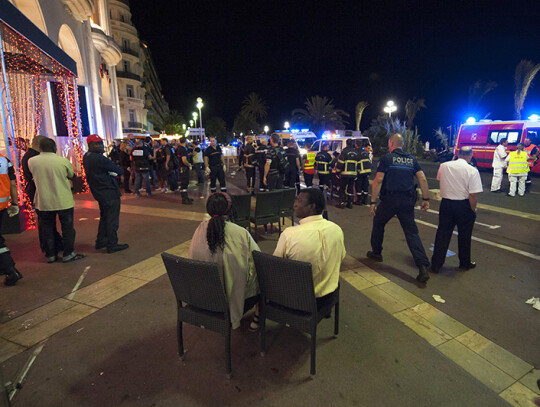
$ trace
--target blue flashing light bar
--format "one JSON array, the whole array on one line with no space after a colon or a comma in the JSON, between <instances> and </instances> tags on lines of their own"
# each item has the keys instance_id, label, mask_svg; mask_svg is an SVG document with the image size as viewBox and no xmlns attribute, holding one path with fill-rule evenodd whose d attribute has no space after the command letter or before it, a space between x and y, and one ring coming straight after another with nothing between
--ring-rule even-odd
<instances>
[{"instance_id":1,"label":"blue flashing light bar","mask_svg":"<svg viewBox=\"0 0 540 407\"><path fill-rule=\"evenodd\" d=\"M469 117L466 121L467 124L475 124L476 122L476 121L475 117L471 117L473 116Z\"/></svg>"},{"instance_id":2,"label":"blue flashing light bar","mask_svg":"<svg viewBox=\"0 0 540 407\"><path fill-rule=\"evenodd\" d=\"M529 120L534 121L540 121L540 116L536 114L532 114L532 115L528 117Z\"/></svg>"}]
</instances>

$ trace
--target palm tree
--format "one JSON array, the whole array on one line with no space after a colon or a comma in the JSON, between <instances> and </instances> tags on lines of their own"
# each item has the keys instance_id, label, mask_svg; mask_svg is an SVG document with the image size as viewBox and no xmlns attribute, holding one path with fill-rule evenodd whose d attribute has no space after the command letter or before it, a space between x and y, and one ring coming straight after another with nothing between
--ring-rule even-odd
<instances>
[{"instance_id":1,"label":"palm tree","mask_svg":"<svg viewBox=\"0 0 540 407\"><path fill-rule=\"evenodd\" d=\"M360 101L356 106L355 112L356 124L356 131L360 131L360 124L363 113L365 109L369 106L367 101Z\"/></svg>"},{"instance_id":2,"label":"palm tree","mask_svg":"<svg viewBox=\"0 0 540 407\"><path fill-rule=\"evenodd\" d=\"M515 77L515 93L514 97L515 113L516 120L521 120L521 110L523 109L524 103L528 90L531 85L534 78L540 69L540 64L534 65L531 61L523 60L516 66Z\"/></svg>"},{"instance_id":3,"label":"palm tree","mask_svg":"<svg viewBox=\"0 0 540 407\"><path fill-rule=\"evenodd\" d=\"M497 82L491 81L484 81L478 80L472 84L469 88L468 96L469 100L468 103L469 107L469 111L474 112L478 107L480 103L484 96L498 86Z\"/></svg>"},{"instance_id":4,"label":"palm tree","mask_svg":"<svg viewBox=\"0 0 540 407\"><path fill-rule=\"evenodd\" d=\"M256 120L266 118L267 114L267 108L266 103L256 92L252 92L243 100L241 112L242 113Z\"/></svg>"},{"instance_id":5,"label":"palm tree","mask_svg":"<svg viewBox=\"0 0 540 407\"><path fill-rule=\"evenodd\" d=\"M307 124L316 134L320 134L322 131L327 130L344 129L347 122L344 121L344 117L349 117L349 114L340 109L336 109L332 101L325 97L314 96L305 100L305 109L294 109L292 112L292 119L293 121Z\"/></svg>"},{"instance_id":6,"label":"palm tree","mask_svg":"<svg viewBox=\"0 0 540 407\"><path fill-rule=\"evenodd\" d=\"M426 108L425 101L424 99L418 99L418 101L415 97L413 100L409 99L406 104L405 109L407 120L407 128L411 129L412 127L413 122L418 112L421 108Z\"/></svg>"},{"instance_id":7,"label":"palm tree","mask_svg":"<svg viewBox=\"0 0 540 407\"><path fill-rule=\"evenodd\" d=\"M184 116L176 110L171 110L158 124L157 128L166 132L166 134L182 134L183 130L182 125L186 123Z\"/></svg>"}]
</instances>

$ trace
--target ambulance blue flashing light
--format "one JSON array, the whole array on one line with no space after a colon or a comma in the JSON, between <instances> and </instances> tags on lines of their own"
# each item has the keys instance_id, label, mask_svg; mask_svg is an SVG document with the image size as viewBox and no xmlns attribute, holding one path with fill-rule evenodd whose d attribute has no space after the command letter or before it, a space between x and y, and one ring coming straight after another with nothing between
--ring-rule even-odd
<instances>
[{"instance_id":1,"label":"ambulance blue flashing light","mask_svg":"<svg viewBox=\"0 0 540 407\"><path fill-rule=\"evenodd\" d=\"M540 121L540 116L536 114L532 114L532 115L528 117L529 120L534 121Z\"/></svg>"},{"instance_id":2,"label":"ambulance blue flashing light","mask_svg":"<svg viewBox=\"0 0 540 407\"><path fill-rule=\"evenodd\" d=\"M472 117L469 117L466 121L467 124L474 124L476 123L476 119L475 118L471 116Z\"/></svg>"}]
</instances>

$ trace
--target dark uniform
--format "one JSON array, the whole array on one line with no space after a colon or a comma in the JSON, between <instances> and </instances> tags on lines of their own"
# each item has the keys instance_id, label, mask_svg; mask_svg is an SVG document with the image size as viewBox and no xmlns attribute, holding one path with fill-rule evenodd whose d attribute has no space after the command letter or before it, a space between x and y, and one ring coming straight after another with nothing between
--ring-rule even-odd
<instances>
[{"instance_id":1,"label":"dark uniform","mask_svg":"<svg viewBox=\"0 0 540 407\"><path fill-rule=\"evenodd\" d=\"M380 195L381 202L376 209L371 237L372 254L381 256L385 225L393 216L397 215L405 235L408 246L417 267L427 269L430 264L419 236L417 226L414 219L414 208L416 200L416 186L414 182L415 173L422 170L416 158L404 152L399 148L381 157L378 164L377 171L385 174L382 184ZM376 197L372 197L372 201L376 201Z\"/></svg>"},{"instance_id":2,"label":"dark uniform","mask_svg":"<svg viewBox=\"0 0 540 407\"><path fill-rule=\"evenodd\" d=\"M257 158L255 154L255 149L252 143L248 143L245 147L244 151L245 157L244 155L245 164L244 164L246 172L247 188L247 193L253 193L255 186L255 168L257 165Z\"/></svg>"},{"instance_id":3,"label":"dark uniform","mask_svg":"<svg viewBox=\"0 0 540 407\"><path fill-rule=\"evenodd\" d=\"M283 149L278 146L272 146L266 150L266 160L270 162L270 167L267 176L267 186L268 190L282 189L283 185L283 175L280 171L280 155L284 153Z\"/></svg>"},{"instance_id":4,"label":"dark uniform","mask_svg":"<svg viewBox=\"0 0 540 407\"><path fill-rule=\"evenodd\" d=\"M315 160L315 164L319 180L319 188L325 192L325 197L328 188L330 188L331 182L331 177L333 157L326 151L320 151L316 156Z\"/></svg>"},{"instance_id":5,"label":"dark uniform","mask_svg":"<svg viewBox=\"0 0 540 407\"><path fill-rule=\"evenodd\" d=\"M192 204L193 202L188 196L188 189L190 176L189 173L191 166L184 164L183 156L188 160L188 151L185 146L179 145L176 152L179 162L179 166L178 170L181 195L183 204Z\"/></svg>"},{"instance_id":6,"label":"dark uniform","mask_svg":"<svg viewBox=\"0 0 540 407\"><path fill-rule=\"evenodd\" d=\"M225 174L223 169L222 154L221 148L218 146L214 147L210 145L205 149L204 153L205 157L208 157L208 164L210 171L210 181L211 179L210 187L211 193L216 192L216 180L218 180L220 184L220 190L224 192L228 189L226 187Z\"/></svg>"},{"instance_id":7,"label":"dark uniform","mask_svg":"<svg viewBox=\"0 0 540 407\"><path fill-rule=\"evenodd\" d=\"M150 165L150 158L151 154L148 148L144 146L140 146L134 148L131 153L134 164L136 176L135 179L135 191L138 197L140 194L140 189L142 185L143 178L145 182L145 186L148 196L152 196L152 194L149 177Z\"/></svg>"},{"instance_id":8,"label":"dark uniform","mask_svg":"<svg viewBox=\"0 0 540 407\"><path fill-rule=\"evenodd\" d=\"M289 165L285 174L285 187L292 187L290 188L296 187L298 191L299 189L300 180L299 175L299 169L297 165L297 158L301 164L301 159L299 151L294 147L288 147L285 151L289 164Z\"/></svg>"},{"instance_id":9,"label":"dark uniform","mask_svg":"<svg viewBox=\"0 0 540 407\"><path fill-rule=\"evenodd\" d=\"M357 165L360 160L360 156L354 147L347 147L341 151L338 161L337 168L341 178L341 191L340 189L341 201L340 208L347 206L348 208L352 208L352 204L354 197L353 189L355 180L357 175Z\"/></svg>"},{"instance_id":10,"label":"dark uniform","mask_svg":"<svg viewBox=\"0 0 540 407\"><path fill-rule=\"evenodd\" d=\"M267 187L264 183L263 178L264 180L264 170L266 163L266 151L268 147L262 144L256 149L255 154L257 159L259 175L259 189L260 191L264 191L268 188Z\"/></svg>"},{"instance_id":11,"label":"dark uniform","mask_svg":"<svg viewBox=\"0 0 540 407\"><path fill-rule=\"evenodd\" d=\"M105 248L112 249L118 245L118 240L117 233L119 225L119 218L121 202L121 195L116 176L122 175L123 170L109 159L99 153L88 151L83 158L83 164L87 178L87 181L94 199L98 202L100 210L100 220L98 228L98 232L95 244L96 249Z\"/></svg>"},{"instance_id":12,"label":"dark uniform","mask_svg":"<svg viewBox=\"0 0 540 407\"><path fill-rule=\"evenodd\" d=\"M358 164L357 171L358 172L356 182L355 180L356 198L356 205L363 205L367 204L368 193L369 187L369 177L371 173L371 168L372 162L370 158L369 152L364 149L358 150L361 159Z\"/></svg>"}]
</instances>

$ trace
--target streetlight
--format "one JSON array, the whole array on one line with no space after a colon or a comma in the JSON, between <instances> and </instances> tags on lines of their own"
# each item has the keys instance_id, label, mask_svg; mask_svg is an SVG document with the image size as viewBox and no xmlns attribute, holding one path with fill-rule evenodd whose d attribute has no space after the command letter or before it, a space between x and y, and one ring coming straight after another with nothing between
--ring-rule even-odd
<instances>
[{"instance_id":1,"label":"streetlight","mask_svg":"<svg viewBox=\"0 0 540 407\"><path fill-rule=\"evenodd\" d=\"M202 135L202 112L201 110L204 105L202 101L202 98L198 97L196 107L197 107L199 111L200 127L199 136L201 137L201 141L203 140Z\"/></svg>"},{"instance_id":2,"label":"streetlight","mask_svg":"<svg viewBox=\"0 0 540 407\"><path fill-rule=\"evenodd\" d=\"M195 121L191 120L188 122L190 123L190 127L193 128L194 122Z\"/></svg>"},{"instance_id":3,"label":"streetlight","mask_svg":"<svg viewBox=\"0 0 540 407\"><path fill-rule=\"evenodd\" d=\"M289 122L287 120L284 124L285 129L288 130L290 126Z\"/></svg>"},{"instance_id":4,"label":"streetlight","mask_svg":"<svg viewBox=\"0 0 540 407\"><path fill-rule=\"evenodd\" d=\"M389 114L389 118L391 118L391 114L397 110L397 106L395 105L393 101L389 100L383 110L384 112Z\"/></svg>"},{"instance_id":5,"label":"streetlight","mask_svg":"<svg viewBox=\"0 0 540 407\"><path fill-rule=\"evenodd\" d=\"M266 135L267 134L269 130L269 126L265 125L264 127L264 131Z\"/></svg>"}]
</instances>

